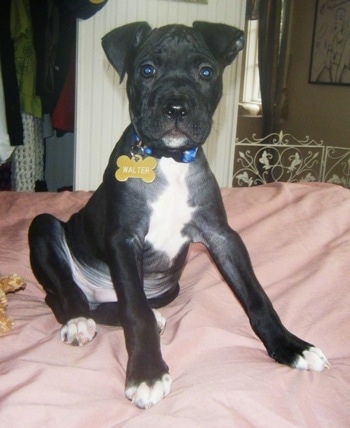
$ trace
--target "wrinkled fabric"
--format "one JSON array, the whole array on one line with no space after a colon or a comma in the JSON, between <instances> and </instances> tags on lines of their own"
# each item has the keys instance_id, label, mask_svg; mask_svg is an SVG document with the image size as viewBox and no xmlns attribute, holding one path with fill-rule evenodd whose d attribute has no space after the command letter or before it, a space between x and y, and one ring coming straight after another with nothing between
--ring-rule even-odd
<instances>
[{"instance_id":1,"label":"wrinkled fabric","mask_svg":"<svg viewBox=\"0 0 350 428\"><path fill-rule=\"evenodd\" d=\"M0 273L6 274L16 273L23 276L28 284L25 290L8 296L8 312L15 322L14 330L0 339L0 420L3 427L100 427L168 427L343 427L348 426L350 418L350 215L350 192L342 187L326 184L306 184L276 183L257 187L221 189L230 225L240 233L248 248L256 274L288 329L297 335L321 348L333 367L321 373L300 371L275 363L250 328L248 320L237 300L226 285L204 248L200 244L192 245L180 283L181 291L177 299L160 311L168 322L161 340L162 352L173 379L172 391L164 400L149 410L139 410L124 397L124 387L127 356L122 329L98 325L97 337L85 347L71 347L62 343L59 337L59 325L44 301L44 293L30 270L27 232L30 221L37 213L50 212L64 220L86 203L91 194L83 192L61 193L20 193L0 192Z\"/></svg>"}]
</instances>

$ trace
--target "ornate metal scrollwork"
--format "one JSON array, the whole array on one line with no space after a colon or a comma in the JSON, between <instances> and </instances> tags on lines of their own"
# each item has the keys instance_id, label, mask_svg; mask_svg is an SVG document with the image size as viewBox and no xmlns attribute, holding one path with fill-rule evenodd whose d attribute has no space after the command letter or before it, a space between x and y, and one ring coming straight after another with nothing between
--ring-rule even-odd
<instances>
[{"instance_id":1,"label":"ornate metal scrollwork","mask_svg":"<svg viewBox=\"0 0 350 428\"><path fill-rule=\"evenodd\" d=\"M254 134L251 139L236 140L234 165L233 186L252 186L276 181L287 182L306 182L317 181L338 184L350 188L350 149L337 147L325 146L322 140L318 142L306 136L304 140L299 140L290 134L285 134L281 131L259 139Z\"/></svg>"}]
</instances>

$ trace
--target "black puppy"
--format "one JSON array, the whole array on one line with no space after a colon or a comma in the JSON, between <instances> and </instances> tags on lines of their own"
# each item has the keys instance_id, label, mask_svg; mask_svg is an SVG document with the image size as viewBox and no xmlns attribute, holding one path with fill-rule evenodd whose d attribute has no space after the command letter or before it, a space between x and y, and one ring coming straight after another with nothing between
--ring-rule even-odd
<instances>
[{"instance_id":1,"label":"black puppy","mask_svg":"<svg viewBox=\"0 0 350 428\"><path fill-rule=\"evenodd\" d=\"M83 345L92 340L96 333L96 322L123 326L129 358L126 379L126 396L139 407L146 408L156 403L169 393L171 384L168 368L161 355L159 333L166 321L153 309L171 302L179 292L179 280L190 242L201 242L207 247L220 272L241 303L249 318L252 328L262 341L271 357L277 361L301 369L323 370L329 364L320 350L294 336L285 329L253 272L247 251L239 236L228 225L218 186L205 158L201 147L209 135L213 115L222 94L222 73L243 47L244 35L240 30L226 25L195 22L192 28L173 24L152 31L148 24L141 22L115 29L104 37L102 44L108 58L122 78L128 74L127 90L130 103L131 124L125 131L112 153L101 184L84 208L64 223L46 213L35 218L29 230L32 269L47 293L46 301L63 327L60 333L65 343Z\"/></svg>"}]
</instances>

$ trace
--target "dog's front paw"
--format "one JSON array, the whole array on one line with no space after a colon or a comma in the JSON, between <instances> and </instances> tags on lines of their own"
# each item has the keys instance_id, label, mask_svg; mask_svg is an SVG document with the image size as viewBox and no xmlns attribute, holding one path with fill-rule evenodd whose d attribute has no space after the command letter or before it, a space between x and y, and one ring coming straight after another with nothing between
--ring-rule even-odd
<instances>
[{"instance_id":1,"label":"dog's front paw","mask_svg":"<svg viewBox=\"0 0 350 428\"><path fill-rule=\"evenodd\" d=\"M297 356L294 362L294 367L298 369L305 370L311 370L320 372L327 368L330 368L330 364L326 357L320 349L314 346L310 346L302 352L302 354Z\"/></svg>"},{"instance_id":2,"label":"dog's front paw","mask_svg":"<svg viewBox=\"0 0 350 428\"><path fill-rule=\"evenodd\" d=\"M274 347L273 351L268 354L278 362L301 370L307 370L320 371L331 367L326 357L320 349L292 335L290 335L279 341L278 346Z\"/></svg>"},{"instance_id":3,"label":"dog's front paw","mask_svg":"<svg viewBox=\"0 0 350 428\"><path fill-rule=\"evenodd\" d=\"M142 409L147 409L156 404L166 396L169 394L171 388L172 380L169 374L167 372L159 379L151 383L144 381L138 384L128 384L125 390L126 397L134 403L138 407Z\"/></svg>"},{"instance_id":4,"label":"dog's front paw","mask_svg":"<svg viewBox=\"0 0 350 428\"><path fill-rule=\"evenodd\" d=\"M90 318L79 317L69 320L61 329L61 339L64 343L69 344L75 346L84 346L94 338L96 334L97 330L96 324L94 320Z\"/></svg>"}]
</instances>

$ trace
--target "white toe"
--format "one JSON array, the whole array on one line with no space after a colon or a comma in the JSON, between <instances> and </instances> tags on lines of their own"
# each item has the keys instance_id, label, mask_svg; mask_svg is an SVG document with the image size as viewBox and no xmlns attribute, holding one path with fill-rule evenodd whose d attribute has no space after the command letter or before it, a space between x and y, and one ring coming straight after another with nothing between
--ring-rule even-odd
<instances>
[{"instance_id":1,"label":"white toe","mask_svg":"<svg viewBox=\"0 0 350 428\"><path fill-rule=\"evenodd\" d=\"M169 394L171 388L172 380L169 374L164 374L161 379L157 380L152 386L148 386L146 382L141 382L140 384L127 387L125 391L126 397L134 403L138 407L143 409L147 409L154 405L163 399L167 395Z\"/></svg>"},{"instance_id":2,"label":"white toe","mask_svg":"<svg viewBox=\"0 0 350 428\"><path fill-rule=\"evenodd\" d=\"M330 365L326 357L320 349L316 347L311 347L302 352L302 356L298 357L295 363L295 368L306 370L311 370L320 372L326 368L330 368Z\"/></svg>"},{"instance_id":3,"label":"white toe","mask_svg":"<svg viewBox=\"0 0 350 428\"><path fill-rule=\"evenodd\" d=\"M76 346L83 346L90 342L94 338L96 334L97 330L96 324L94 320L90 318L79 317L69 320L61 329L61 339L64 343Z\"/></svg>"}]
</instances>

